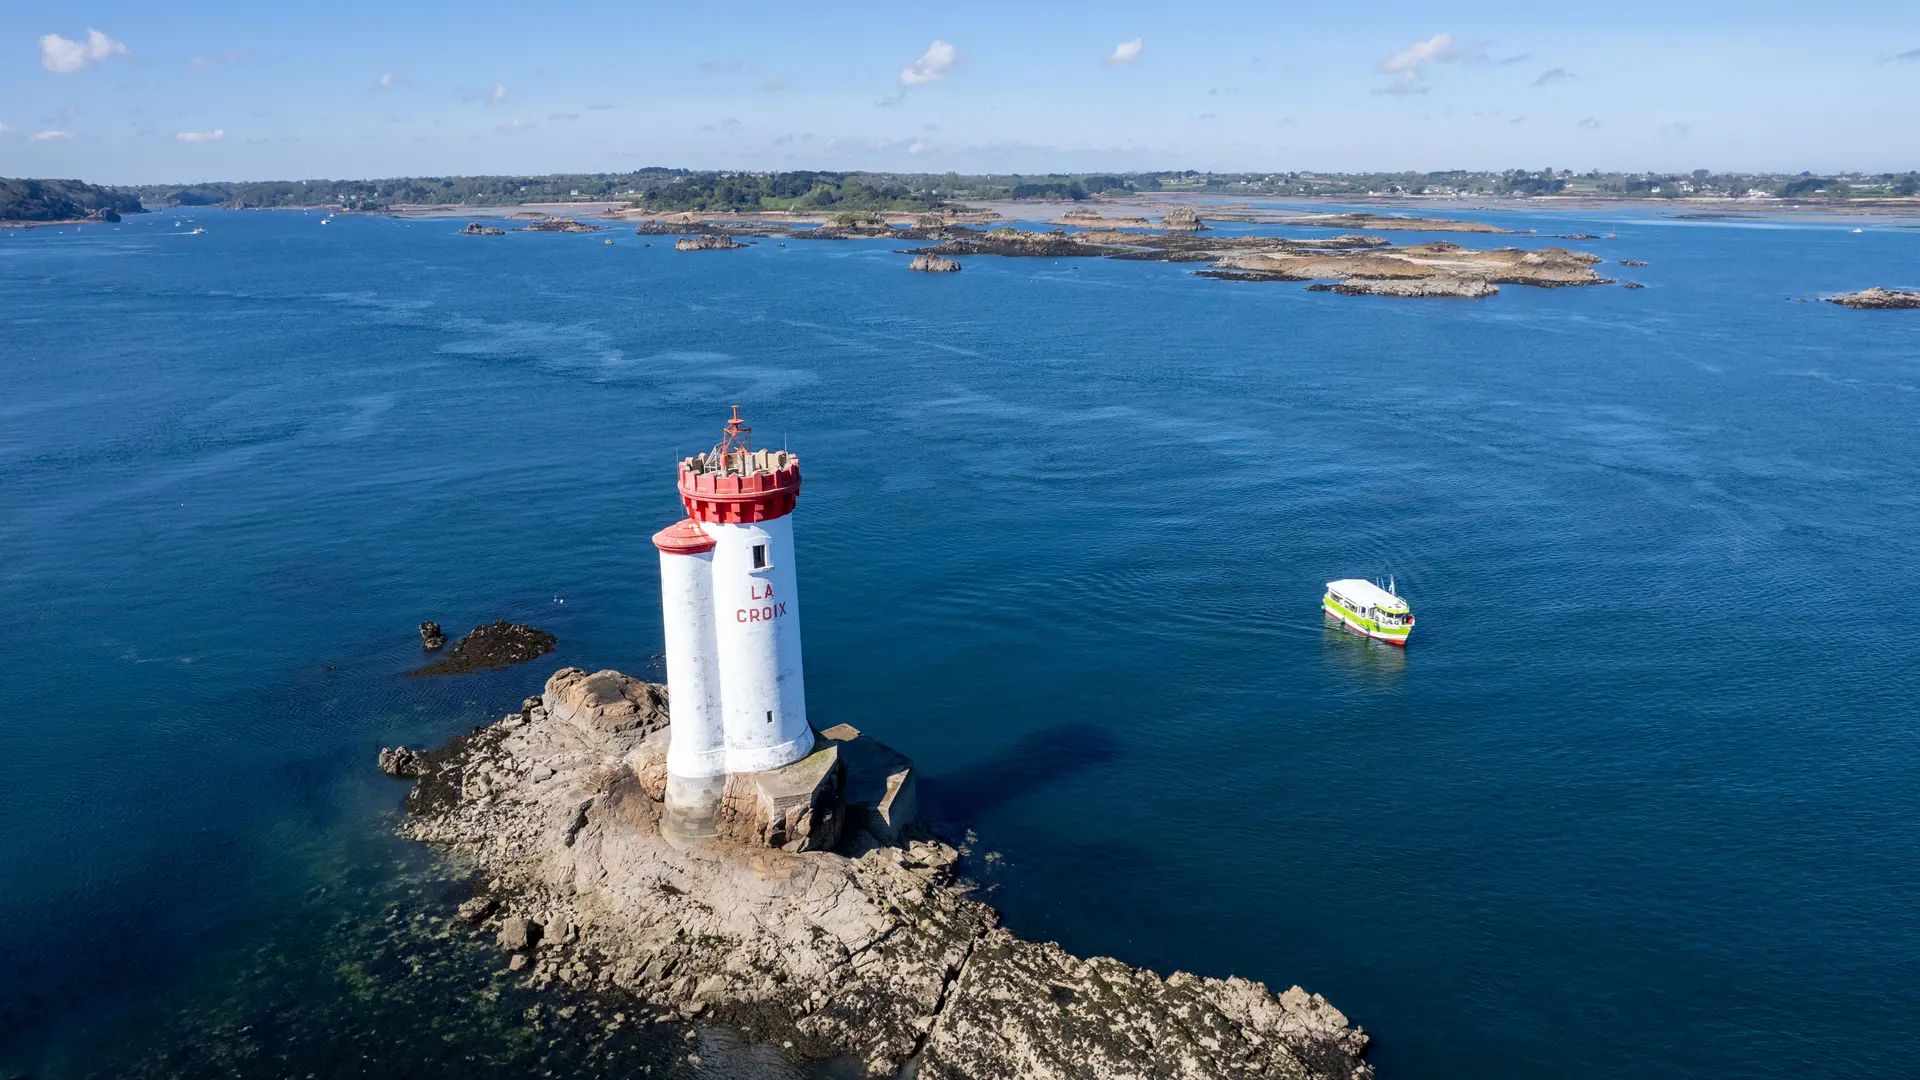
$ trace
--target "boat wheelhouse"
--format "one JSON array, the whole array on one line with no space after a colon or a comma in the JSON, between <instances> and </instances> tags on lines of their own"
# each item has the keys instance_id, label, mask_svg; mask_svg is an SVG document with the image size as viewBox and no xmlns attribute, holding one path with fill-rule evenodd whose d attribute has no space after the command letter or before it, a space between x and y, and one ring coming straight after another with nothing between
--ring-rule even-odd
<instances>
[{"instance_id":1,"label":"boat wheelhouse","mask_svg":"<svg viewBox=\"0 0 1920 1080\"><path fill-rule=\"evenodd\" d=\"M1322 609L1328 617L1337 620L1353 632L1404 647L1414 622L1409 606L1389 588L1384 589L1373 582L1359 579L1344 579L1328 583Z\"/></svg>"}]
</instances>

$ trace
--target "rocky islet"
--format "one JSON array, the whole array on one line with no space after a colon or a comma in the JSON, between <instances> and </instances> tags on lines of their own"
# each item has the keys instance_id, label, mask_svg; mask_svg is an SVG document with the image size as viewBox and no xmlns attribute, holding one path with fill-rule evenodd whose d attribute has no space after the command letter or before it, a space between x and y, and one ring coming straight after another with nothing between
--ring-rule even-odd
<instances>
[{"instance_id":1,"label":"rocky islet","mask_svg":"<svg viewBox=\"0 0 1920 1080\"><path fill-rule=\"evenodd\" d=\"M475 869L479 893L458 914L491 934L531 986L563 985L626 998L659 1015L728 1025L803 1061L852 1056L869 1076L894 1075L909 1064L923 1080L1005 1076L1142 1080L1152 1077L1367 1079L1366 1035L1323 999L1295 987L1278 996L1247 980L1157 975L1108 958L1083 959L1009 934L958 873L966 851L930 833L914 813L912 762L845 725L821 732L809 774L832 778L805 793L812 822L800 834L762 831L772 819L757 792L738 800L736 826L717 844L676 846L662 829L663 809L653 790L667 727L666 689L613 672L567 668L517 712L420 757L403 834L453 850Z\"/></svg>"}]
</instances>

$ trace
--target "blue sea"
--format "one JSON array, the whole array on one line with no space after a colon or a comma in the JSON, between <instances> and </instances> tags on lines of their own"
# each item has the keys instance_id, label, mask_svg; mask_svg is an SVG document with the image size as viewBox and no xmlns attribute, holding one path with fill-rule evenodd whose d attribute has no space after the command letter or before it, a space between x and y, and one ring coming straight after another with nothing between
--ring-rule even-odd
<instances>
[{"instance_id":1,"label":"blue sea","mask_svg":"<svg viewBox=\"0 0 1920 1080\"><path fill-rule=\"evenodd\" d=\"M547 997L517 990L494 951L448 930L460 869L393 836L404 788L373 769L381 746L434 744L504 714L562 664L662 677L655 530L677 519L673 461L712 444L735 402L761 442L799 453L806 484L795 519L811 718L863 728L917 759L934 816L976 837L975 875L1012 930L1083 954L1320 991L1370 1032L1382 1078L1892 1077L1920 1072L1920 668L1910 643L1920 551L1920 312L1847 311L1817 298L1870 285L1920 287L1920 228L1835 218L1686 221L1652 210L1467 213L1595 254L1645 289L1512 287L1483 302L1350 297L1193 277L1191 264L970 258L959 275L911 274L887 241L795 242L692 255L630 232L460 237L461 220L184 210L97 226L0 233L0 1076L594 1074L660 1061L688 1075L798 1075L768 1052L700 1031L703 1065L686 1063L681 1035L592 1050ZM422 619L456 632L503 617L557 634L555 654L498 674L415 679ZM1326 627L1317 604L1329 579L1391 576L1419 619L1404 652ZM1395 235L1490 246L1513 237Z\"/></svg>"}]
</instances>

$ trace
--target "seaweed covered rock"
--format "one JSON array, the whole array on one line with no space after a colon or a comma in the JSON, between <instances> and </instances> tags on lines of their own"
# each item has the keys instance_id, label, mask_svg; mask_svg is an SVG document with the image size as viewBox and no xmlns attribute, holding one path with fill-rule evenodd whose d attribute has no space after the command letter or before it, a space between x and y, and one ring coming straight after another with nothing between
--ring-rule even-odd
<instances>
[{"instance_id":1,"label":"seaweed covered rock","mask_svg":"<svg viewBox=\"0 0 1920 1080\"><path fill-rule=\"evenodd\" d=\"M500 620L477 628L454 645L440 660L408 673L417 676L461 674L482 670L500 670L513 665L530 661L553 650L558 640L553 635L528 626Z\"/></svg>"}]
</instances>

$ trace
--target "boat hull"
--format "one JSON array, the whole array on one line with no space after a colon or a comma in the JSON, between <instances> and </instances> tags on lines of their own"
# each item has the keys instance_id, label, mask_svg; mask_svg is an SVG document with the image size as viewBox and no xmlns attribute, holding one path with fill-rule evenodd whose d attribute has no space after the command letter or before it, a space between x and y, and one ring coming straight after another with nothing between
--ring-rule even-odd
<instances>
[{"instance_id":1,"label":"boat hull","mask_svg":"<svg viewBox=\"0 0 1920 1080\"><path fill-rule=\"evenodd\" d=\"M1346 611L1330 598L1324 598L1323 603L1323 612L1331 620L1337 621L1349 630L1369 638L1383 641L1396 646L1405 647L1411 630L1411 626L1390 628L1377 626L1373 621Z\"/></svg>"}]
</instances>

